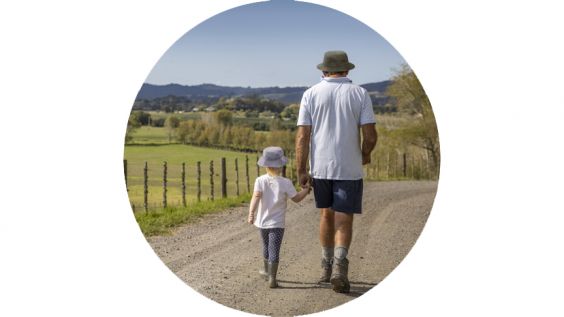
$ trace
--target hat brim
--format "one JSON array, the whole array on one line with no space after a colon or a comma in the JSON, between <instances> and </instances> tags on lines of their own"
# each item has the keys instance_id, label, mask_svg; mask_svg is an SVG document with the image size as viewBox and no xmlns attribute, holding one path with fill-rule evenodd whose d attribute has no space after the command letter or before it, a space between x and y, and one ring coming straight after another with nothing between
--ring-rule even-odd
<instances>
[{"instance_id":1,"label":"hat brim","mask_svg":"<svg viewBox=\"0 0 564 317\"><path fill-rule=\"evenodd\" d=\"M340 67L333 67L327 66L323 63L317 65L317 68L322 71L334 72L347 71L355 68L355 65L349 62L345 65L341 65Z\"/></svg>"},{"instance_id":2,"label":"hat brim","mask_svg":"<svg viewBox=\"0 0 564 317\"><path fill-rule=\"evenodd\" d=\"M281 167L285 166L287 162L287 158L285 157L284 156L279 159L275 160L265 160L267 159L263 156L264 157L260 157L257 163L260 167Z\"/></svg>"}]
</instances>

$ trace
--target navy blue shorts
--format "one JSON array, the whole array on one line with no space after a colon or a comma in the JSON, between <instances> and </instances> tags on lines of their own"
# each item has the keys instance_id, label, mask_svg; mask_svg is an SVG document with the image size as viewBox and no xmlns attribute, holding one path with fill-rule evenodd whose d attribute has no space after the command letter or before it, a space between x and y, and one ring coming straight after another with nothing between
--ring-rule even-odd
<instances>
[{"instance_id":1,"label":"navy blue shorts","mask_svg":"<svg viewBox=\"0 0 564 317\"><path fill-rule=\"evenodd\" d=\"M341 180L319 179L313 179L313 188L316 205L317 208L330 208L337 212L360 214L362 209L363 180Z\"/></svg>"}]
</instances>

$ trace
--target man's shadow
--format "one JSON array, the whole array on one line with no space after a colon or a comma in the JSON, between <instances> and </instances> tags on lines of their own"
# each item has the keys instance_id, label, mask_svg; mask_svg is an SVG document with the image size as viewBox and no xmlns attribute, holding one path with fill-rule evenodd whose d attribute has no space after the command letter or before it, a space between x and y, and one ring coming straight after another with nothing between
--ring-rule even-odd
<instances>
[{"instance_id":1,"label":"man's shadow","mask_svg":"<svg viewBox=\"0 0 564 317\"><path fill-rule=\"evenodd\" d=\"M330 283L326 283L306 282L296 281L282 280L278 279L279 285L278 287L282 289L314 289L321 288L328 289L332 290L332 286ZM364 282L350 281L350 285L351 285L349 293L342 293L345 295L353 297L358 297L362 295L372 288L378 284L376 283L370 283ZM284 284L292 284L289 286Z\"/></svg>"}]
</instances>

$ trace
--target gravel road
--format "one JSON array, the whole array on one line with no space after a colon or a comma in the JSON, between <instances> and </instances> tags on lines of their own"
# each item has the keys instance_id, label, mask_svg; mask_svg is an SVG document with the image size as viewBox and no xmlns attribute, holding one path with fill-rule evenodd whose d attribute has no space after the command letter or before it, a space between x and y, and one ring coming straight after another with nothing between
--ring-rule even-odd
<instances>
[{"instance_id":1,"label":"gravel road","mask_svg":"<svg viewBox=\"0 0 564 317\"><path fill-rule=\"evenodd\" d=\"M330 284L316 284L320 270L320 246L318 238L319 214L310 195L299 204L288 201L289 208L286 217L286 229L281 250L278 277L280 288L269 289L266 282L259 277L258 270L262 265L261 244L258 229L246 223L248 207L241 207L206 216L196 222L177 228L172 235L151 237L147 240L165 264L181 279L198 292L224 305L254 314L282 316L307 314L321 311L340 305L360 296L379 283L403 260L420 234L429 215L437 189L437 182L425 181L365 182L364 190L363 215L355 216L353 228L353 240L349 254L349 277L352 291L348 294L339 294L332 291Z\"/></svg>"}]
</instances>

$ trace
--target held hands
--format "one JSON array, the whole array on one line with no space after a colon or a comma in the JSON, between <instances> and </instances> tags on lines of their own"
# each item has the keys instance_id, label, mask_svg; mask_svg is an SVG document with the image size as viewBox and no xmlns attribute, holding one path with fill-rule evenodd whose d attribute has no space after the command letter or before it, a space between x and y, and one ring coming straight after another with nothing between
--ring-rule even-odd
<instances>
[{"instance_id":1,"label":"held hands","mask_svg":"<svg viewBox=\"0 0 564 317\"><path fill-rule=\"evenodd\" d=\"M306 186L302 186L302 190L307 190L307 191L306 195L310 193L313 187L309 184L304 185Z\"/></svg>"},{"instance_id":2,"label":"held hands","mask_svg":"<svg viewBox=\"0 0 564 317\"><path fill-rule=\"evenodd\" d=\"M310 188L310 184L312 183L311 176L304 172L305 173L299 173L298 178L299 183L300 185L303 189L308 188Z\"/></svg>"}]
</instances>

